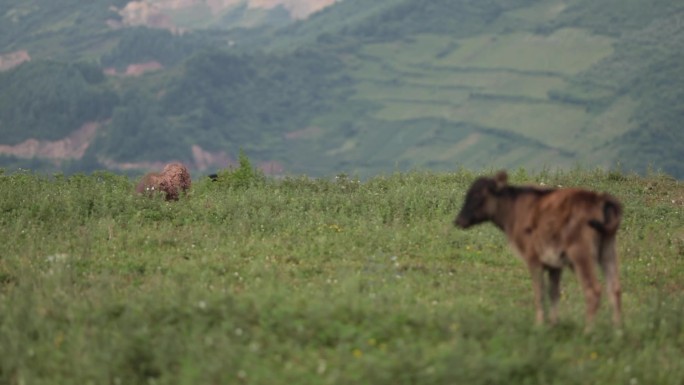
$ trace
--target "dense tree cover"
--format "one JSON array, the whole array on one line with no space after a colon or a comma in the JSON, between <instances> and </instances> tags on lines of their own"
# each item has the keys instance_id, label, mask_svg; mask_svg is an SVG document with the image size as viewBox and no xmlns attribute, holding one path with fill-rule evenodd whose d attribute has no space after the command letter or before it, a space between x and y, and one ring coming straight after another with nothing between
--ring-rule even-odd
<instances>
[{"instance_id":1,"label":"dense tree cover","mask_svg":"<svg viewBox=\"0 0 684 385\"><path fill-rule=\"evenodd\" d=\"M36 137L51 140L62 138L85 122L109 118L113 107L118 103L118 95L104 84L105 79L99 67L89 63L64 63L52 61L33 61L6 72L0 72L0 129L4 144L15 144L27 139Z\"/></svg>"},{"instance_id":2,"label":"dense tree cover","mask_svg":"<svg viewBox=\"0 0 684 385\"><path fill-rule=\"evenodd\" d=\"M356 26L368 19L382 14L403 1L399 0L368 1L362 0L345 0L337 3L332 7L327 7L305 20L301 20L279 29L274 34L272 30L263 28L248 36L241 37L248 43L269 50L290 50L294 47L318 42L329 46L332 41L346 40L357 48L362 42L355 36L348 37L344 35Z\"/></svg>"},{"instance_id":3,"label":"dense tree cover","mask_svg":"<svg viewBox=\"0 0 684 385\"><path fill-rule=\"evenodd\" d=\"M407 0L382 13L369 18L347 32L359 37L387 39L401 37L418 33L429 33L448 34L454 37L465 37L480 33L505 12L520 7L535 3L538 0Z\"/></svg>"},{"instance_id":4,"label":"dense tree cover","mask_svg":"<svg viewBox=\"0 0 684 385\"><path fill-rule=\"evenodd\" d=\"M23 0L19 1L3 0L0 4L0 53L21 49L27 49L33 58L48 57L62 59L76 56L80 59L84 52L98 46L110 38L113 32L106 24L107 19L120 19L119 15L110 6L124 5L125 1L119 0L88 2L77 0L53 0L49 1L33 0Z\"/></svg>"},{"instance_id":5,"label":"dense tree cover","mask_svg":"<svg viewBox=\"0 0 684 385\"><path fill-rule=\"evenodd\" d=\"M165 113L172 116L184 115L193 117L186 121L188 128L224 135L223 139L235 143L242 143L249 139L262 138L267 134L275 132L279 133L304 126L310 118L330 106L334 99L333 93L346 86L338 71L340 64L335 58L312 51L302 51L280 56L252 55L235 55L228 52L213 51L194 56L186 65L183 77L169 89L162 102ZM209 144L213 140L208 137L204 140Z\"/></svg>"},{"instance_id":6,"label":"dense tree cover","mask_svg":"<svg viewBox=\"0 0 684 385\"><path fill-rule=\"evenodd\" d=\"M249 36L259 35L260 29L240 28L235 26L256 24L266 32L292 22L289 12L281 6L266 10L250 8L247 3L229 10L218 20L206 21L210 29L204 29L200 22L195 26L200 30L170 39L168 33L154 30L141 32L146 28L113 26L108 23L123 20L118 11L134 0L106 0L86 2L78 0L0 0L0 54L19 49L28 50L33 58L49 58L63 60L103 57L103 63L117 66L126 65L128 60L135 60L146 57L176 62L182 53L184 58L211 43L215 47L225 45L236 38L245 39ZM257 13L258 22L253 22ZM184 26L181 20L178 25ZM115 45L120 40L122 44Z\"/></svg>"},{"instance_id":7,"label":"dense tree cover","mask_svg":"<svg viewBox=\"0 0 684 385\"><path fill-rule=\"evenodd\" d=\"M282 48L282 42L302 41L307 42L317 41L324 44L339 43L349 37L353 38L357 46L368 40L388 40L406 37L419 33L427 33L448 34L454 37L466 37L482 32L502 15L506 11L533 4L538 0L421 0L390 0L370 2L363 0L345 0L334 6L325 9L308 20L288 26L278 31L278 38L271 41L261 40L262 44L266 44L273 47ZM347 39L345 48L350 45Z\"/></svg>"},{"instance_id":8,"label":"dense tree cover","mask_svg":"<svg viewBox=\"0 0 684 385\"><path fill-rule=\"evenodd\" d=\"M199 144L208 149L229 149L235 151L246 143L256 143L264 146L285 132L305 126L312 117L328 109L348 85L339 72L340 64L335 58L312 51L302 51L280 56L234 54L230 52L212 50L193 55L183 66L183 74L165 89L162 96L158 97L143 89L128 92L121 98L122 102L115 110L105 138L101 139L101 147L114 159L123 161L155 159L190 158L190 144Z\"/></svg>"},{"instance_id":9,"label":"dense tree cover","mask_svg":"<svg viewBox=\"0 0 684 385\"><path fill-rule=\"evenodd\" d=\"M623 148L620 153L621 162L628 168L643 171L648 167L657 167L673 175L684 176L684 132L681 128L681 123L684 119L684 111L681 107L684 96L684 26L678 13L671 16L658 19L643 28L625 33L615 46L615 54L583 74L580 78L585 84L598 86L605 90L611 90L613 98L626 95L641 102L631 118L638 126L622 138L619 143Z\"/></svg>"},{"instance_id":10,"label":"dense tree cover","mask_svg":"<svg viewBox=\"0 0 684 385\"><path fill-rule=\"evenodd\" d=\"M173 159L182 154L188 155L189 148L183 146L184 142L166 123L165 119L161 116L159 107L151 94L140 90L136 89L125 92L122 96L123 103L114 109L111 122L107 130L98 140L98 147L110 158L127 161L139 161L153 159Z\"/></svg>"},{"instance_id":11,"label":"dense tree cover","mask_svg":"<svg viewBox=\"0 0 684 385\"><path fill-rule=\"evenodd\" d=\"M239 147L251 142L266 147L285 132L305 126L312 117L328 109L349 86L349 80L340 74L341 64L335 57L311 50L302 50L284 55L239 54L218 50L206 50L193 56L182 65L182 75L171 80L165 77L140 82L105 78L101 67L88 63L64 63L52 61L32 61L0 75L0 106L0 129L4 144L15 144L29 138L50 140L61 139L85 122L94 120L109 121L88 153L98 151L108 158L121 161L137 161L167 159L191 159L190 145L199 144L208 149L229 149L236 152ZM153 45L158 40L180 49L166 56L147 57L172 62L179 59L181 50L191 46L164 32L144 30L132 33L123 43L136 47L126 56L118 56L121 62L143 60L146 44L135 44L135 36L153 36L139 40ZM154 47L150 52L164 53ZM158 95L151 90L162 89Z\"/></svg>"},{"instance_id":12,"label":"dense tree cover","mask_svg":"<svg viewBox=\"0 0 684 385\"><path fill-rule=\"evenodd\" d=\"M588 0L574 1L554 20L548 24L548 29L553 29L565 27L584 28L590 29L596 33L619 37L627 31L637 30L646 27L656 19L667 17L683 10L684 6L681 2L669 0L655 0L647 2L639 0L604 0L600 1Z\"/></svg>"},{"instance_id":13,"label":"dense tree cover","mask_svg":"<svg viewBox=\"0 0 684 385\"><path fill-rule=\"evenodd\" d=\"M669 56L651 64L641 83L648 81L649 85L637 86L634 92L642 92L642 101L633 118L638 122L638 128L626 134L622 141L624 145L622 155L628 167L642 171L648 167L658 168L671 175L684 176L684 129L680 126L684 120L684 109L681 104L684 99L684 55L683 51L671 52Z\"/></svg>"},{"instance_id":14,"label":"dense tree cover","mask_svg":"<svg viewBox=\"0 0 684 385\"><path fill-rule=\"evenodd\" d=\"M155 60L165 66L171 66L176 64L195 53L212 47L216 43L202 34L188 33L181 35L174 35L166 30L138 27L122 30L116 48L102 56L101 61L103 66L114 66L123 70L128 64Z\"/></svg>"}]
</instances>

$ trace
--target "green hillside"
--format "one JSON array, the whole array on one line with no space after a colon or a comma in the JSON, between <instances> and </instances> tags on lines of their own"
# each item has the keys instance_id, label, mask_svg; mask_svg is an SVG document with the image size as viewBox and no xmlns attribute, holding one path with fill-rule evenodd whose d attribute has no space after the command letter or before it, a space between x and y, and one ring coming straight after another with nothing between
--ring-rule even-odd
<instances>
[{"instance_id":1,"label":"green hillside","mask_svg":"<svg viewBox=\"0 0 684 385\"><path fill-rule=\"evenodd\" d=\"M359 128L359 135L342 143L335 156L345 154L348 162L364 158L359 167L372 169L374 162L367 159L386 158L386 163L448 169L457 165L472 167L525 165L532 168L580 165L622 166L642 171L649 167L661 168L681 177L684 137L678 123L681 112L681 87L676 86L684 69L679 58L684 36L680 20L684 8L667 1L647 6L639 3L607 2L603 3L546 1L528 2L446 2L405 2L366 22L346 29L337 40L338 46L354 37L361 41L347 63L355 83L356 92L352 99L375 107L362 122L358 117L344 123ZM468 24L455 22L461 14L468 15ZM447 26L436 22L452 16L454 21ZM389 144L392 150L383 155L387 146L376 147L373 143Z\"/></svg>"},{"instance_id":2,"label":"green hillside","mask_svg":"<svg viewBox=\"0 0 684 385\"><path fill-rule=\"evenodd\" d=\"M290 174L328 175L342 172L366 176L414 168L447 170L459 167L526 167L532 169L584 166L616 167L642 172L652 167L684 179L684 132L681 128L684 74L684 5L671 1L642 2L612 0L598 3L584 0L463 0L377 1L345 0L306 19L282 27L282 20L256 28L214 29L215 18L202 25L200 15L184 15L198 27L182 35L145 27L109 29L105 21L119 16L103 4L81 7L77 13L55 12L28 1L25 6L0 5L0 13L12 23L1 23L0 54L26 48L34 61L0 73L0 83L7 85L0 96L0 144L16 145L29 138L55 140L94 118L103 124L83 159L57 163L68 170L93 170L115 163L181 160L200 167L193 146L234 158L241 147L257 162L277 162ZM51 71L35 79L63 79L42 62L51 59L55 68L87 67L114 68L120 75L139 63L157 63L154 70L139 76L108 76L96 84L68 76L59 90L45 94L39 80L23 82L27 72ZM26 159L16 155L0 155L0 165L7 167L53 167L54 159ZM53 122L59 103L50 102L57 95L73 105L68 116ZM42 107L23 117L27 101ZM77 107L84 98L92 101L87 113ZM76 3L59 0L60 6L74 8Z\"/></svg>"}]
</instances>

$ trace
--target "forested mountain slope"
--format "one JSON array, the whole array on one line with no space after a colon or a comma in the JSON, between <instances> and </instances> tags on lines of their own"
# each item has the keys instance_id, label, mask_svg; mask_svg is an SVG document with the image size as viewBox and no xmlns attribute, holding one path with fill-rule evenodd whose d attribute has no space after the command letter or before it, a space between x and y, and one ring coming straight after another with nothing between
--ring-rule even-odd
<instances>
[{"instance_id":1,"label":"forested mountain slope","mask_svg":"<svg viewBox=\"0 0 684 385\"><path fill-rule=\"evenodd\" d=\"M320 12L294 18L295 1L261 9L271 14L253 25L243 21L247 13L204 14L198 10L218 2L194 2L196 7L168 14L175 28L132 23L125 11L131 2L111 1L84 6L74 0L57 0L52 8L37 1L0 2L0 151L0 166L75 171L101 168L142 169L173 159L185 161L197 170L222 168L233 162L240 148L270 173L326 175L344 172L363 176L408 168L453 169L459 167L620 167L624 170L658 169L684 179L684 83L684 4L675 1L503 0L350 0L314 4ZM44 148L64 146L88 123L97 128L82 155L57 158ZM241 9L257 10L245 2Z\"/></svg>"}]
</instances>

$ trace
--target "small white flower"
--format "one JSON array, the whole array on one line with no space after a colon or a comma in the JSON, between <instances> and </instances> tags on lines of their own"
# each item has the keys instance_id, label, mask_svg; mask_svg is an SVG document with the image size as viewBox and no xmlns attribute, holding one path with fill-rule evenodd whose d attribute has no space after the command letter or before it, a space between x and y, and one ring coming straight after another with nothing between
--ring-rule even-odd
<instances>
[{"instance_id":1,"label":"small white flower","mask_svg":"<svg viewBox=\"0 0 684 385\"><path fill-rule=\"evenodd\" d=\"M68 259L68 255L63 253L57 253L59 254L50 255L46 257L46 261L54 263L66 261Z\"/></svg>"},{"instance_id":2,"label":"small white flower","mask_svg":"<svg viewBox=\"0 0 684 385\"><path fill-rule=\"evenodd\" d=\"M321 359L322 360L319 360L317 368L317 372L318 374L322 374L326 371L327 367L326 361Z\"/></svg>"}]
</instances>

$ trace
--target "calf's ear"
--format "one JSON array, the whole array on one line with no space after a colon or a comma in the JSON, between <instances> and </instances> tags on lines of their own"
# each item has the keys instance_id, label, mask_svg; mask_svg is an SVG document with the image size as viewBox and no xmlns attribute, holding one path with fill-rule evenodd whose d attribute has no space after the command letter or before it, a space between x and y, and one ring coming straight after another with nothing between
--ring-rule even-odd
<instances>
[{"instance_id":1,"label":"calf's ear","mask_svg":"<svg viewBox=\"0 0 684 385\"><path fill-rule=\"evenodd\" d=\"M495 175L494 179L496 183L497 190L499 190L506 186L508 181L508 178L507 174L505 170L501 170Z\"/></svg>"}]
</instances>

